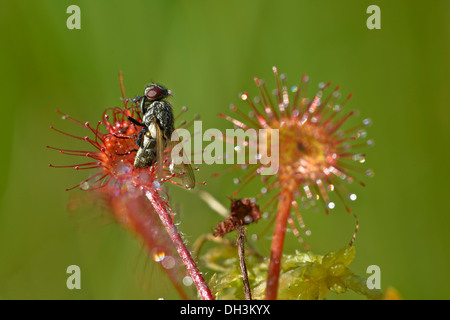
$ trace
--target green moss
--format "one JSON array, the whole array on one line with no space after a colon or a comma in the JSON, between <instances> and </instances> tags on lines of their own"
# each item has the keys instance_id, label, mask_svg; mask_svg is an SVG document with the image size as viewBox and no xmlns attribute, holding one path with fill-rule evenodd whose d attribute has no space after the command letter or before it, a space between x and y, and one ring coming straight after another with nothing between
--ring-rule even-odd
<instances>
[{"instance_id":1,"label":"green moss","mask_svg":"<svg viewBox=\"0 0 450 320\"><path fill-rule=\"evenodd\" d=\"M287 300L310 300L325 299L330 291L339 294L344 293L349 289L370 299L380 299L382 295L381 291L367 288L365 279L354 274L348 267L355 257L355 247L347 246L337 252L331 252L323 256L309 252L305 253L296 252L295 254L283 255L279 284L278 299ZM210 279L209 284L217 299L244 299L243 286L236 249L224 246L209 250L202 258L208 267L216 271ZM250 255L247 259L247 264L249 279L252 290L253 299L263 299L265 293L268 264L268 258L259 258ZM218 256L222 259L217 260Z\"/></svg>"}]
</instances>

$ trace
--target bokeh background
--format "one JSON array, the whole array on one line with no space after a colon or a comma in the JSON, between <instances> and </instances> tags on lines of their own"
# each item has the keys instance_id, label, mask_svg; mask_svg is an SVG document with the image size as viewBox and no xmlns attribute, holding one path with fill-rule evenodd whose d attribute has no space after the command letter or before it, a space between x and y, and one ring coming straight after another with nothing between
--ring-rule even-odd
<instances>
[{"instance_id":1,"label":"bokeh background","mask_svg":"<svg viewBox=\"0 0 450 320\"><path fill-rule=\"evenodd\" d=\"M271 67L275 65L288 76L289 84L294 86L305 72L311 77L310 95L321 81L340 85L344 95L355 94L346 107L360 110L360 120L370 117L374 124L367 130L376 145L367 150L366 167L375 170L373 179L364 178L367 187L351 186L359 199L351 205L361 223L356 243L357 255L350 269L365 277L366 267L374 264L380 266L382 290L393 285L405 299L450 299L450 267L449 144L450 6L449 1L434 1L432 6L425 1L213 1L47 1L3 1L0 14L2 136L0 204L0 299L178 299L135 237L116 225L99 222L99 209L89 205L74 216L67 210L67 202L82 196L82 191L64 191L87 177L87 172L47 167L67 161L58 152L46 149L46 145L70 148L78 144L48 129L50 125L81 136L85 136L85 129L70 124L54 112L56 107L82 121L97 122L105 108L121 104L117 72L123 70L127 95L131 97L141 93L146 83L156 81L164 84L175 92L172 102L176 109L184 105L191 111L185 117L200 114L204 128L230 128L229 124L216 114L227 111L230 103L239 103L238 93L246 90L253 95L257 93L252 77L258 76L274 87ZM304 218L312 234L306 239L314 252L323 254L347 245L354 229L354 220L339 204L328 217L322 209L305 211ZM171 188L171 199L179 208L180 227L190 244L200 235L211 231L221 218L189 191ZM209 182L204 188L224 204L236 188L232 181L237 172L213 179L209 176L225 167L203 165L196 179ZM82 290L66 289L66 267L73 264L81 267ZM366 27L367 7L375 3L381 7L381 30L370 30ZM81 30L66 29L67 7L73 3L81 7ZM286 253L302 247L292 234L287 234ZM261 230L268 222L263 221L249 229L249 234ZM270 241L263 238L258 245L265 252L269 251ZM352 293L329 298L343 299L360 298ZM241 196L252 196L256 189L245 189Z\"/></svg>"}]
</instances>

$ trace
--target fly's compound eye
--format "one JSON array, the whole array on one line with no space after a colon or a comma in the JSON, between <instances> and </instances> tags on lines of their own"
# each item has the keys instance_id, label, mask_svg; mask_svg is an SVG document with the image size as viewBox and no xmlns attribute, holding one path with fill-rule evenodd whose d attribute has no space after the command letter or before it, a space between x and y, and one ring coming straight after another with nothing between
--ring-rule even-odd
<instances>
[{"instance_id":1,"label":"fly's compound eye","mask_svg":"<svg viewBox=\"0 0 450 320\"><path fill-rule=\"evenodd\" d=\"M161 86L156 84L151 84L153 85L148 85L146 89L145 90L145 95L148 99L153 100L157 100L162 99L168 96L169 94L168 90L165 88Z\"/></svg>"}]
</instances>

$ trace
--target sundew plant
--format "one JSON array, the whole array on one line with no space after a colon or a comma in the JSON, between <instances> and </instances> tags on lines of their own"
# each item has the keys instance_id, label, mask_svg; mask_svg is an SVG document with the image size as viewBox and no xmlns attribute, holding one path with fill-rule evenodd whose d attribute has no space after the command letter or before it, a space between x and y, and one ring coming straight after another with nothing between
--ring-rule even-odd
<instances>
[{"instance_id":1,"label":"sundew plant","mask_svg":"<svg viewBox=\"0 0 450 320\"><path fill-rule=\"evenodd\" d=\"M87 192L104 204L117 223L136 235L144 245L147 254L165 273L181 299L325 299L329 292L341 293L351 290L370 299L381 299L386 297L373 281L354 274L349 266L355 257L355 241L359 225L357 217L351 210L351 204L357 197L351 184L356 182L364 187L366 178L373 176L373 172L364 166L366 155L360 152L361 148L373 145L373 141L367 138L366 128L371 125L370 119L354 120L357 111L349 109L351 94L343 97L338 86L332 88L330 83L321 83L312 95L307 75L300 76L297 84L288 84L288 78L273 67L275 79L268 84L263 79L253 78L259 94L253 97L246 92L240 94L240 103L219 115L240 131L264 132L266 136L238 140L232 149L244 156L246 162L236 164L227 169L216 163L216 174L244 169L243 174L229 183L237 184L235 192L229 195L231 206L221 204L208 193L208 186L214 184L214 176L206 183L186 180L199 169L188 161L208 148L183 153L183 148L191 139L176 137L161 136L164 130L186 133L192 128L193 119L186 119L186 108L170 105L170 95L159 96L159 92L151 91L133 99L126 96L121 74L120 79L123 106L104 106L104 110L99 110L100 120L96 123L81 122L58 110L63 119L74 125L70 128L66 123L63 129L50 128L70 139L78 140L86 147L75 150L51 146L47 148L73 158L73 164L63 166L51 163L53 168L72 168L79 172L91 172L76 185L66 189L71 192ZM349 242L342 244L340 251L318 254L303 242L309 231L302 217L302 211L311 206L319 206L327 216L337 205L343 205L356 219L355 233L348 235ZM201 231L205 235L188 244L178 229L179 219L174 213L168 185L176 185L192 193L192 197L200 197L225 217L219 225ZM258 238L247 239L246 230L255 222L267 225L271 241L270 255L260 254ZM293 252L284 252L284 242L288 228L300 239L298 248ZM158 102L170 106L169 118L174 120L174 128L168 128L156 110ZM145 151L154 156L147 166L136 166L136 158ZM242 189L253 196L239 199ZM212 101L215 106L227 105L225 101ZM271 156L272 164L263 161L264 155ZM260 186L253 190L254 180L260 180ZM211 245L204 249L205 241L210 241ZM235 143L223 138L222 143ZM196 292L190 289L191 284L195 284Z\"/></svg>"}]
</instances>

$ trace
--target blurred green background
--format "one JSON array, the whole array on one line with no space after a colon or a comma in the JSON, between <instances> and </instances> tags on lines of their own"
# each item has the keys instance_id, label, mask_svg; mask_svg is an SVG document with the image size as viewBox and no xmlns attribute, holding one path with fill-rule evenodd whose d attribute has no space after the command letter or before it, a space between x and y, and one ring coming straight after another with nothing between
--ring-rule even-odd
<instances>
[{"instance_id":1,"label":"blurred green background","mask_svg":"<svg viewBox=\"0 0 450 320\"><path fill-rule=\"evenodd\" d=\"M99 209L88 205L84 216L73 219L67 208L67 202L83 191L64 192L87 177L87 172L49 168L48 164L76 163L54 151L46 149L46 145L74 148L79 144L48 129L50 125L83 137L86 130L63 120L54 111L56 107L82 121L97 121L106 107L121 105L117 72L122 69L128 97L140 94L147 82L156 81L164 84L176 93L171 100L176 110L184 105L189 107L188 117L200 113L204 128L231 128L230 124L217 116L217 112L227 112L229 104L239 102L237 93L248 90L252 96L257 93L252 77L258 76L274 87L271 67L275 65L288 76L289 84L294 86L305 72L311 77L310 96L321 81L340 85L342 94L355 93L346 108L360 110L360 120L369 116L375 124L367 130L376 145L367 151L366 167L375 170L374 179L364 179L368 187L350 186L359 198L351 207L359 215L360 227L356 242L357 256L350 269L363 277L369 265L380 265L382 290L393 285L405 299L450 299L449 212L449 162L450 112L448 94L450 67L450 1L434 1L432 6L422 1L158 1L47 1L2 1L0 10L1 62L2 135L0 222L0 299L133 299L178 298L135 238L115 224L101 225L96 215ZM312 234L306 239L314 252L323 254L346 245L354 231L354 220L339 204L328 217L322 209L305 211L304 218ZM210 232L221 218L188 191L172 188L172 200L180 209L180 228L190 243L203 233ZM224 204L236 188L231 182L233 174L211 179L210 174L225 169L203 165L196 179L208 181L207 190ZM82 290L66 289L66 267L73 264L81 267ZM375 3L381 7L381 31L366 28L367 7ZM81 30L68 30L66 8L72 3L81 7ZM289 253L302 246L288 233L285 248ZM267 254L271 242L264 238L259 245ZM268 223L264 221L249 229L249 234L261 229ZM241 196L251 196L255 192L247 187ZM351 294L329 298L359 298Z\"/></svg>"}]
</instances>

